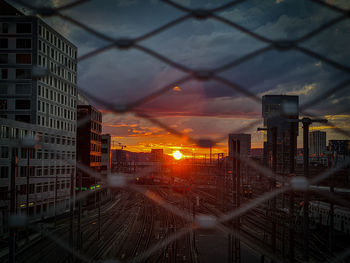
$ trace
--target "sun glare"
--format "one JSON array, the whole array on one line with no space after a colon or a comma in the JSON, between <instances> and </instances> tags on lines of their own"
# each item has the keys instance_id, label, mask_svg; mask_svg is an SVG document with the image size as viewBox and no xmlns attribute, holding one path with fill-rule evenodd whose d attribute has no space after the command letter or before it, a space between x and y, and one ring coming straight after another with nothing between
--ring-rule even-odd
<instances>
[{"instance_id":1,"label":"sun glare","mask_svg":"<svg viewBox=\"0 0 350 263\"><path fill-rule=\"evenodd\" d=\"M174 159L179 160L183 157L182 153L180 151L177 151L173 152L173 155Z\"/></svg>"}]
</instances>

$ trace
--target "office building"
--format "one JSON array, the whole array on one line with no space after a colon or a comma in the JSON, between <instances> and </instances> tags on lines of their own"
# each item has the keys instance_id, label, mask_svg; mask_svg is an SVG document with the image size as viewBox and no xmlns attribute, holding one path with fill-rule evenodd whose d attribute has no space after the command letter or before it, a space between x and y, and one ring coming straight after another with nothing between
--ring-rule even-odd
<instances>
[{"instance_id":1,"label":"office building","mask_svg":"<svg viewBox=\"0 0 350 263\"><path fill-rule=\"evenodd\" d=\"M297 147L298 124L299 112L299 103L298 96L276 95L266 95L262 97L262 115L264 119L264 126L267 130L266 140L264 143L264 160L268 163L269 167L273 168L273 145L276 144L276 172L282 174L288 174L294 171L295 158Z\"/></svg>"},{"instance_id":2,"label":"office building","mask_svg":"<svg viewBox=\"0 0 350 263\"><path fill-rule=\"evenodd\" d=\"M335 153L338 155L345 156L350 156L350 140L329 140L329 145L328 147L330 152Z\"/></svg>"},{"instance_id":3,"label":"office building","mask_svg":"<svg viewBox=\"0 0 350 263\"><path fill-rule=\"evenodd\" d=\"M309 152L310 156L317 156L315 157L322 155L326 149L326 132L318 131L313 131L309 132Z\"/></svg>"},{"instance_id":4,"label":"office building","mask_svg":"<svg viewBox=\"0 0 350 263\"><path fill-rule=\"evenodd\" d=\"M110 134L103 134L101 137L101 175L105 177L109 174L111 173L111 157L112 153L111 148L111 138Z\"/></svg>"},{"instance_id":5,"label":"office building","mask_svg":"<svg viewBox=\"0 0 350 263\"><path fill-rule=\"evenodd\" d=\"M58 214L68 208L70 179L75 173L76 145L76 78L77 48L69 41L39 18L31 16L27 16L4 1L0 1L0 97L1 155L0 161L1 181L1 195L9 188L10 178L14 173L10 168L12 149L19 159L17 187L18 191L17 211L24 213L27 205L23 198L29 191L29 214L34 218L53 215L53 209L55 206ZM42 148L31 150L31 155L28 166L28 151L20 145L20 139L27 134L36 135ZM6 198L1 200L1 215L8 212L8 194ZM26 176L27 171L30 172L29 188L24 182L22 177ZM58 208L61 202L64 208Z\"/></svg>"},{"instance_id":6,"label":"office building","mask_svg":"<svg viewBox=\"0 0 350 263\"><path fill-rule=\"evenodd\" d=\"M163 158L164 154L163 149L151 149L151 161L154 162L162 162L163 160Z\"/></svg>"},{"instance_id":7,"label":"office building","mask_svg":"<svg viewBox=\"0 0 350 263\"><path fill-rule=\"evenodd\" d=\"M240 155L247 158L250 157L251 153L251 135L249 134L229 134L228 144L229 148L229 156L232 157L233 145L234 141L239 141L240 143Z\"/></svg>"},{"instance_id":8,"label":"office building","mask_svg":"<svg viewBox=\"0 0 350 263\"><path fill-rule=\"evenodd\" d=\"M100 174L101 166L101 143L102 121L102 116L101 112L94 107L90 105L77 105L77 119L82 123L78 126L77 133L77 164L82 165ZM77 176L77 187L80 188L81 187L88 190L100 183L97 179L82 171L78 167Z\"/></svg>"},{"instance_id":9,"label":"office building","mask_svg":"<svg viewBox=\"0 0 350 263\"><path fill-rule=\"evenodd\" d=\"M249 134L229 134L228 142L229 152L228 150L230 159L236 155L240 156L244 159L250 158L251 156L251 135ZM243 161L241 161L240 166L240 174L242 179L240 180L244 183L247 183L249 179L248 177L249 175L249 165L248 165Z\"/></svg>"}]
</instances>

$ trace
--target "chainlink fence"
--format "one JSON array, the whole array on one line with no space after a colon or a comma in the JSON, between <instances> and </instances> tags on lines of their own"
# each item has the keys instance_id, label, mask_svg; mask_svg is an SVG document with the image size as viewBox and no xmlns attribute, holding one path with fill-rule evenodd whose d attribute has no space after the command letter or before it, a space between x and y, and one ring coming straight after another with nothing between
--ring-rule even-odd
<instances>
[{"instance_id":1,"label":"chainlink fence","mask_svg":"<svg viewBox=\"0 0 350 263\"><path fill-rule=\"evenodd\" d=\"M319 60L349 75L348 79L337 85L328 89L317 97L300 106L300 115L315 118L308 110L322 102L322 99L341 90L348 88L350 83L350 68L310 49L302 47L302 43L313 38L333 26L349 18L350 12L331 4L330 1L309 0L334 11L339 14L334 18L302 36L295 39L283 40L273 40L252 31L217 14L220 12L246 1L242 0L233 1L212 9L191 9L170 0L162 0L162 2L185 13L181 16L138 37L132 38L113 38L96 30L61 12L83 4L89 0L80 0L56 8L37 6L28 1L12 0L30 10L31 14L43 17L58 17L109 43L78 58L78 63L111 49L129 50L134 49L143 52L162 62L186 74L185 76L140 99L130 103L121 105L107 102L83 90L78 90L93 101L104 106L108 110L116 114L133 113L137 116L147 120L172 134L186 139L199 147L206 148L214 147L218 143L228 138L226 134L216 140L205 138L194 138L137 109L140 106L172 90L174 86L178 86L192 80L205 81L216 81L251 99L252 103L262 104L262 98L247 88L219 75L223 71L236 67L260 55L272 50L284 52L297 51L311 57ZM259 245L240 232L238 228L231 227L229 223L262 204L271 201L279 195L290 192L312 193L318 191L309 187L329 178L336 172L342 169L348 169L350 162L345 162L342 167L331 168L311 179L301 176L289 178L285 178L274 173L270 168L263 166L252 160L236 155L239 160L268 179L273 179L284 184L278 188L274 187L270 191L250 200L239 207L223 213L217 213L190 215L186 209L182 209L172 203L152 188L135 184L122 174L113 174L105 178L98 173L81 164L77 163L77 169L86 173L102 182L101 189L123 189L141 194L152 202L165 209L183 220L185 227L167 236L141 253L136 255L132 262L146 261L149 256L162 250L177 240L190 233L195 229L217 229L231 235L246 244L273 261L282 262L288 260L285 256L264 246ZM142 45L142 41L150 38L178 24L191 19L201 21L212 19L227 25L267 45L222 66L216 68L201 70L190 68L170 59L154 50ZM76 259L86 262L100 261L97 258L90 258L72 244L63 240L49 231L42 231L39 223L29 223L29 227L40 232L72 255ZM336 202L350 208L350 202L330 192L320 194L331 202ZM350 247L340 253L329 258L330 262L344 261L350 254ZM16 227L25 225L32 220L26 220L18 216L13 216L9 223ZM329 121L327 123L338 133L350 138L350 132ZM260 120L239 128L231 133L242 133L257 125ZM72 204L87 197L91 192L79 193L76 196L75 200L71 200ZM36 68L40 77L49 72L40 68ZM41 144L41 142L30 141L25 144ZM124 259L115 259L103 262L116 262ZM66 161L71 165L76 163ZM150 172L146 169L143 173ZM76 175L72 175L75 181ZM59 210L60 206L54 209Z\"/></svg>"}]
</instances>

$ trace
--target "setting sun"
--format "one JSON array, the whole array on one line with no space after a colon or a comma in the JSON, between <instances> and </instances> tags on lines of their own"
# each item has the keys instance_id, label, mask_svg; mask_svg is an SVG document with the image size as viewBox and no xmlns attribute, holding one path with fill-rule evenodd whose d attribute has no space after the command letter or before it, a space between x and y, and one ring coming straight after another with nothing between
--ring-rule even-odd
<instances>
[{"instance_id":1,"label":"setting sun","mask_svg":"<svg viewBox=\"0 0 350 263\"><path fill-rule=\"evenodd\" d=\"M173 156L176 160L180 160L183 156L181 152L179 151L175 151L174 153L173 151Z\"/></svg>"}]
</instances>

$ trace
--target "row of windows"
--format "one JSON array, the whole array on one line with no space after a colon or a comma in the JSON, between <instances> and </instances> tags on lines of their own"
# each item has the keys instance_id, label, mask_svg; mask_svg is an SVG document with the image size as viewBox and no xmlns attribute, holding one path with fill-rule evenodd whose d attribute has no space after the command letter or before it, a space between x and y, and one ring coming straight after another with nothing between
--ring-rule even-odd
<instances>
[{"instance_id":1,"label":"row of windows","mask_svg":"<svg viewBox=\"0 0 350 263\"><path fill-rule=\"evenodd\" d=\"M19 99L15 101L15 109L18 110L27 110L31 108L31 102L32 101L28 100ZM8 100L6 99L0 99L0 110L4 110L8 109Z\"/></svg>"},{"instance_id":2,"label":"row of windows","mask_svg":"<svg viewBox=\"0 0 350 263\"><path fill-rule=\"evenodd\" d=\"M101 152L101 145L95 144L96 143L91 143L91 150L97 152Z\"/></svg>"},{"instance_id":3,"label":"row of windows","mask_svg":"<svg viewBox=\"0 0 350 263\"><path fill-rule=\"evenodd\" d=\"M31 49L32 47L32 40L29 38L17 38L16 41L16 48L19 49ZM0 41L0 48L3 49L8 49L9 47L9 38L1 38Z\"/></svg>"},{"instance_id":4,"label":"row of windows","mask_svg":"<svg viewBox=\"0 0 350 263\"><path fill-rule=\"evenodd\" d=\"M32 166L28 168L27 166L19 166L17 170L17 176L20 177L25 178L29 175L30 177L34 176L38 177L47 176L58 176L62 175L69 176L73 174L75 174L75 169L72 165L71 167L60 166L52 167L54 166L48 167L34 167ZM9 176L10 167L8 166L0 166L0 178L8 178Z\"/></svg>"},{"instance_id":5,"label":"row of windows","mask_svg":"<svg viewBox=\"0 0 350 263\"><path fill-rule=\"evenodd\" d=\"M38 85L38 96L40 96L44 98L49 99L56 102L75 109L76 105L76 100L75 102L74 98L70 98L67 96L59 93L55 91L40 85ZM69 88L68 90L70 91L74 89L73 87L69 86Z\"/></svg>"},{"instance_id":6,"label":"row of windows","mask_svg":"<svg viewBox=\"0 0 350 263\"><path fill-rule=\"evenodd\" d=\"M53 105L39 100L38 103L38 110L39 112L48 113L55 116L62 117L69 120L75 120L76 116L76 113L70 110L65 109L59 106ZM1 103L1 99L0 101Z\"/></svg>"},{"instance_id":7,"label":"row of windows","mask_svg":"<svg viewBox=\"0 0 350 263\"><path fill-rule=\"evenodd\" d=\"M29 194L39 193L53 191L55 190L55 183L51 182L52 183L45 183L29 184L28 191L29 189ZM69 189L70 187L70 181L58 181L56 186L57 190L62 189ZM21 195L25 195L27 192L27 185L25 184L21 184L23 185L17 185L18 193Z\"/></svg>"},{"instance_id":8,"label":"row of windows","mask_svg":"<svg viewBox=\"0 0 350 263\"><path fill-rule=\"evenodd\" d=\"M101 162L101 156L99 156L91 155L90 158L90 162Z\"/></svg>"},{"instance_id":9,"label":"row of windows","mask_svg":"<svg viewBox=\"0 0 350 263\"><path fill-rule=\"evenodd\" d=\"M39 55L38 58L38 65L42 66L42 67L46 68L49 66L50 72L51 72L64 79L71 82L71 83L76 84L77 82L77 76L69 71L65 69L59 65L52 62L50 62L50 65L48 65L48 59Z\"/></svg>"},{"instance_id":10,"label":"row of windows","mask_svg":"<svg viewBox=\"0 0 350 263\"><path fill-rule=\"evenodd\" d=\"M26 80L32 79L32 74L31 69L16 69L16 79L28 79ZM2 80L8 79L8 70L7 68L4 68L0 69L0 79L4 79Z\"/></svg>"},{"instance_id":11,"label":"row of windows","mask_svg":"<svg viewBox=\"0 0 350 263\"><path fill-rule=\"evenodd\" d=\"M2 125L0 131L0 138L7 139L21 139L28 134L32 136L37 136L38 140L43 143L47 143L61 145L70 145L75 146L76 142L75 138L57 135L55 135L43 134L39 132L37 133L34 131L29 131L25 129L14 128L4 125Z\"/></svg>"},{"instance_id":12,"label":"row of windows","mask_svg":"<svg viewBox=\"0 0 350 263\"><path fill-rule=\"evenodd\" d=\"M16 64L32 64L32 58L31 54L15 54L16 56ZM6 53L2 54L0 54L0 64L9 64L8 54Z\"/></svg>"},{"instance_id":13,"label":"row of windows","mask_svg":"<svg viewBox=\"0 0 350 263\"><path fill-rule=\"evenodd\" d=\"M15 92L16 96L18 94L22 95L24 94L28 94L28 95L32 93L32 89L31 84L23 83L16 83L15 86ZM9 90L9 84L7 83L0 83L0 94L8 94Z\"/></svg>"},{"instance_id":14,"label":"row of windows","mask_svg":"<svg viewBox=\"0 0 350 263\"><path fill-rule=\"evenodd\" d=\"M77 57L77 52L70 46L54 34L45 28L43 26L39 25L39 35L44 39L49 42L53 45L59 49L67 55L71 57L76 59Z\"/></svg>"},{"instance_id":15,"label":"row of windows","mask_svg":"<svg viewBox=\"0 0 350 263\"><path fill-rule=\"evenodd\" d=\"M32 33L32 28L31 23L16 23L16 33L21 34L28 34ZM7 23L1 23L0 26L0 33L6 34L9 33L14 33L9 31L9 24Z\"/></svg>"},{"instance_id":16,"label":"row of windows","mask_svg":"<svg viewBox=\"0 0 350 263\"><path fill-rule=\"evenodd\" d=\"M76 156L75 152L65 151L51 151L43 150L45 151L32 149L30 152L30 158L32 159L45 160L51 159L49 160L66 160L70 159L73 160L77 157ZM0 146L0 158L4 159L8 159L10 156L10 148L7 146ZM21 159L27 159L27 149L23 149L19 150L20 149L16 148L12 150L16 151L15 152L15 155L19 157Z\"/></svg>"},{"instance_id":17,"label":"row of windows","mask_svg":"<svg viewBox=\"0 0 350 263\"><path fill-rule=\"evenodd\" d=\"M93 132L91 132L91 140L97 141L100 142L101 140L101 135L97 134Z\"/></svg>"},{"instance_id":18,"label":"row of windows","mask_svg":"<svg viewBox=\"0 0 350 263\"><path fill-rule=\"evenodd\" d=\"M60 145L70 145L75 146L75 139L70 137L62 136L57 136L53 135L51 136L48 134L37 133L38 139L40 141L43 143L57 144Z\"/></svg>"},{"instance_id":19,"label":"row of windows","mask_svg":"<svg viewBox=\"0 0 350 263\"><path fill-rule=\"evenodd\" d=\"M45 42L39 40L38 45L38 50L41 51L41 52L57 62L64 65L71 70L76 72L77 70L77 64L73 62L73 60L68 57L64 56L63 54L46 44L45 43Z\"/></svg>"},{"instance_id":20,"label":"row of windows","mask_svg":"<svg viewBox=\"0 0 350 263\"><path fill-rule=\"evenodd\" d=\"M51 128L63 130L71 132L76 132L76 125L69 122L63 121L44 116L38 116L37 119L37 124L43 126Z\"/></svg>"}]
</instances>

